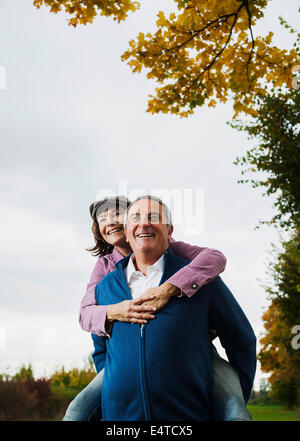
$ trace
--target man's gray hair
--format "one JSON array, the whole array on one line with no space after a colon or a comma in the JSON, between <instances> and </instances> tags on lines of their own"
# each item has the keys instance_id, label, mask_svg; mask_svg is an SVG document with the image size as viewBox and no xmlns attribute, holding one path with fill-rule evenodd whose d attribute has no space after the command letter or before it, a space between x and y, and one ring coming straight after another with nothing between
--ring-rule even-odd
<instances>
[{"instance_id":1,"label":"man's gray hair","mask_svg":"<svg viewBox=\"0 0 300 441\"><path fill-rule=\"evenodd\" d=\"M131 207L138 201L144 199L153 200L159 203L162 207L163 214L164 214L167 220L167 225L168 227L172 225L172 218L171 213L167 205L159 198L155 196L151 195L143 195L138 197L129 205L125 211L124 218L124 227L126 226L128 215L128 213Z\"/></svg>"}]
</instances>

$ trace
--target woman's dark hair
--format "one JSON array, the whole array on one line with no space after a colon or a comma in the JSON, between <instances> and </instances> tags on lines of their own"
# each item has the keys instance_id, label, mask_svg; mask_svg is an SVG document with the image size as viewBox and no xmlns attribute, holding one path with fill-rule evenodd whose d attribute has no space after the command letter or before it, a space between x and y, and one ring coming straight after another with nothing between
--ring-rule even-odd
<instances>
[{"instance_id":1,"label":"woman's dark hair","mask_svg":"<svg viewBox=\"0 0 300 441\"><path fill-rule=\"evenodd\" d=\"M98 221L93 219L92 230L95 242L96 243L94 247L90 248L86 248L87 251L91 252L91 255L100 257L106 254L110 254L113 250L114 247L110 244L104 241L100 232Z\"/></svg>"},{"instance_id":2,"label":"woman's dark hair","mask_svg":"<svg viewBox=\"0 0 300 441\"><path fill-rule=\"evenodd\" d=\"M92 229L91 227L95 242L95 246L91 248L85 248L94 256L100 257L112 253L113 249L113 245L107 243L103 238L100 232L98 221L96 216L99 211L99 207L103 208L103 212L104 211L109 208L113 207L117 209L121 207L125 209L132 203L125 196L119 196L121 197L110 198L106 198L101 201L97 201L90 205L90 213L93 220Z\"/></svg>"}]
</instances>

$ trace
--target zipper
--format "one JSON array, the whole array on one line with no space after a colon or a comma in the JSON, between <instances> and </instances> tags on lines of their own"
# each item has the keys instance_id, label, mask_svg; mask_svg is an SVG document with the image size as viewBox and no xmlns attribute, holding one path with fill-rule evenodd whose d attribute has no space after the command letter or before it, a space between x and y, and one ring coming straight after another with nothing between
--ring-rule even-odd
<instances>
[{"instance_id":1,"label":"zipper","mask_svg":"<svg viewBox=\"0 0 300 441\"><path fill-rule=\"evenodd\" d=\"M145 339L143 330L144 328L144 324L140 324L140 337L139 341L140 351L140 379L142 398L143 403L144 407L145 420L148 421L150 420L150 412L149 399L146 387L145 380L145 370L144 365L145 361L144 354L144 341ZM124 270L121 266L122 273L129 299L132 299L131 293L129 288L127 284L126 277L124 271Z\"/></svg>"},{"instance_id":2,"label":"zipper","mask_svg":"<svg viewBox=\"0 0 300 441\"><path fill-rule=\"evenodd\" d=\"M143 332L143 324L141 324L140 327L141 338L140 339L140 367L141 383L142 395L144 407L145 419L146 421L150 421L150 411L149 400L145 379L145 353L144 349L145 335Z\"/></svg>"}]
</instances>

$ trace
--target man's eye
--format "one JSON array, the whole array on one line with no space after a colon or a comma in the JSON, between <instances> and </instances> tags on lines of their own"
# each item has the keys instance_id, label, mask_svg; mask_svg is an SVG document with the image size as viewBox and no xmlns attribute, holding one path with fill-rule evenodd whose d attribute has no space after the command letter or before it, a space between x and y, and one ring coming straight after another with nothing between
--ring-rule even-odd
<instances>
[{"instance_id":1,"label":"man's eye","mask_svg":"<svg viewBox=\"0 0 300 441\"><path fill-rule=\"evenodd\" d=\"M159 220L159 216L156 214L151 214L150 216L150 220L155 221Z\"/></svg>"}]
</instances>

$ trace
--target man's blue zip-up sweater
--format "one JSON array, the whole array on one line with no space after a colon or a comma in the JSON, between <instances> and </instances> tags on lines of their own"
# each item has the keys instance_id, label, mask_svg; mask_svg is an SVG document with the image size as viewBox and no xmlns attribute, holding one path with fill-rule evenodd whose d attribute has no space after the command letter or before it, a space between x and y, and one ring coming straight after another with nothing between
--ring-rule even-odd
<instances>
[{"instance_id":1,"label":"man's blue zip-up sweater","mask_svg":"<svg viewBox=\"0 0 300 441\"><path fill-rule=\"evenodd\" d=\"M98 373L105 366L102 390L102 418L109 421L116 420L135 421L150 420L213 420L212 397L213 380L212 357L212 349L209 329L215 329L225 350L230 362L238 371L245 401L249 398L253 383L256 367L256 339L250 323L230 291L218 276L211 282L202 287L193 297L172 298L162 310L157 313L156 318L150 321L141 328L139 324L115 322L110 339L93 335L95 349L93 357ZM128 287L124 270L130 257L129 255L116 264L116 270L105 276L96 288L96 296L98 304L105 305L117 303L132 298ZM175 255L169 247L165 254L165 269L160 285L189 262Z\"/></svg>"}]
</instances>

